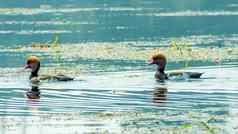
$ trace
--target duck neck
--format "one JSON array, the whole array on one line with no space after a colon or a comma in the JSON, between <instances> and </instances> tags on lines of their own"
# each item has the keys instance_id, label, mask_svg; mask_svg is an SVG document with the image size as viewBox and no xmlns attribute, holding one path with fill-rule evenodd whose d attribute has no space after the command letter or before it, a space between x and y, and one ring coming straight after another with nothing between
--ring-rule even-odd
<instances>
[{"instance_id":1,"label":"duck neck","mask_svg":"<svg viewBox=\"0 0 238 134\"><path fill-rule=\"evenodd\" d=\"M157 71L155 75L155 77L159 82L160 80L160 82L165 80L168 79L167 74L165 74L164 69L165 68L159 68L158 66Z\"/></svg>"},{"instance_id":2,"label":"duck neck","mask_svg":"<svg viewBox=\"0 0 238 134\"><path fill-rule=\"evenodd\" d=\"M31 91L38 92L40 91L38 86L32 86Z\"/></svg>"},{"instance_id":3,"label":"duck neck","mask_svg":"<svg viewBox=\"0 0 238 134\"><path fill-rule=\"evenodd\" d=\"M164 74L165 74L164 70L166 69L159 67L158 66L157 70L159 73Z\"/></svg>"},{"instance_id":4,"label":"duck neck","mask_svg":"<svg viewBox=\"0 0 238 134\"><path fill-rule=\"evenodd\" d=\"M37 63L37 65L35 69L33 69L32 73L31 71L30 79L34 77L38 77L38 72L40 68L40 63Z\"/></svg>"}]
</instances>

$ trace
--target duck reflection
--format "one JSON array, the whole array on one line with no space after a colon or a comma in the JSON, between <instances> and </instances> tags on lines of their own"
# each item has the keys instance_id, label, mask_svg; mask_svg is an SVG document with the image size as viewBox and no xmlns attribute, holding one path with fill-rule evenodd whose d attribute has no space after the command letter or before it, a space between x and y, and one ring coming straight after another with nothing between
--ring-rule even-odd
<instances>
[{"instance_id":1,"label":"duck reflection","mask_svg":"<svg viewBox=\"0 0 238 134\"><path fill-rule=\"evenodd\" d=\"M39 85L37 84L33 84L30 89L26 92L26 95L28 99L39 99L40 98L40 94Z\"/></svg>"},{"instance_id":2,"label":"duck reflection","mask_svg":"<svg viewBox=\"0 0 238 134\"><path fill-rule=\"evenodd\" d=\"M38 82L36 83L31 82L31 88L25 93L27 98L28 98L27 103L28 109L31 114L37 114L39 111L40 93L39 84Z\"/></svg>"},{"instance_id":3,"label":"duck reflection","mask_svg":"<svg viewBox=\"0 0 238 134\"><path fill-rule=\"evenodd\" d=\"M153 102L157 104L165 103L167 99L167 92L168 92L166 87L156 87L154 91L153 92Z\"/></svg>"}]
</instances>

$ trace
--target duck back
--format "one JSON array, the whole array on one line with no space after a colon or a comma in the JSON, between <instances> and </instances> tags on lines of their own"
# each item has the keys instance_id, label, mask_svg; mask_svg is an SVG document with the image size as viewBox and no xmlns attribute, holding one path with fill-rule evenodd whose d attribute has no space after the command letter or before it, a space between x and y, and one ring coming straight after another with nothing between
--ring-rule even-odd
<instances>
[{"instance_id":1,"label":"duck back","mask_svg":"<svg viewBox=\"0 0 238 134\"><path fill-rule=\"evenodd\" d=\"M199 72L195 72L185 71L171 71L173 72L169 72L167 73L168 77L179 77L194 78L200 78L203 73Z\"/></svg>"},{"instance_id":2,"label":"duck back","mask_svg":"<svg viewBox=\"0 0 238 134\"><path fill-rule=\"evenodd\" d=\"M74 80L74 78L64 75L60 75L62 74L58 75L57 75L53 77L55 79L59 81L70 81Z\"/></svg>"}]
</instances>

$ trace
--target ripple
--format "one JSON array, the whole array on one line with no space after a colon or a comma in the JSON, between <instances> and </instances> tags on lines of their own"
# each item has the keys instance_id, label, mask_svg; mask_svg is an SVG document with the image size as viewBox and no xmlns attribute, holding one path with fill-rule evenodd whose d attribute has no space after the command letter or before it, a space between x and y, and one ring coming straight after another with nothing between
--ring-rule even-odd
<instances>
[{"instance_id":1,"label":"ripple","mask_svg":"<svg viewBox=\"0 0 238 134\"><path fill-rule=\"evenodd\" d=\"M40 34L51 34L55 33L53 34L57 33L55 34L60 33L72 33L72 31L64 30L23 30L19 31L11 30L0 30L0 34L12 34L25 35Z\"/></svg>"},{"instance_id":2,"label":"ripple","mask_svg":"<svg viewBox=\"0 0 238 134\"><path fill-rule=\"evenodd\" d=\"M185 81L181 82L175 81L169 81L163 84L156 83L153 78L153 72L138 71L134 72L121 72L109 73L87 76L86 81L82 82L77 81L68 83L66 82L61 83L53 82L42 83L40 86L41 92L41 98L38 100L29 100L23 96L26 89L12 88L1 87L0 109L1 115L4 115L1 121L7 127L11 120L12 126L8 127L17 130L23 126L27 126L32 129L40 125L45 131L48 127L59 127L71 131L72 128L86 127L90 132L99 131L104 131L113 132L108 125L112 124L116 128L115 132L125 131L132 132L137 131L138 126L144 132L154 131L159 128L163 131L178 131L184 132L183 126L189 124L193 126L191 129L186 129L186 131L201 131L204 126L198 125L205 122L211 127L218 127L221 129L215 129L216 132L225 131L230 126L228 120L237 114L237 99L238 91L236 67L230 67L227 65L222 68L221 72L218 73L219 67L193 68L195 70L205 71L206 75L199 81ZM214 79L204 79L210 75L214 75ZM232 74L225 77L224 74ZM220 81L226 81L225 85ZM151 125L149 130L147 125ZM230 77L229 81L225 80ZM21 122L24 118L25 122ZM54 132L59 131L55 129ZM132 78L131 75L136 77Z\"/></svg>"},{"instance_id":3,"label":"ripple","mask_svg":"<svg viewBox=\"0 0 238 134\"><path fill-rule=\"evenodd\" d=\"M154 13L138 13L135 15L140 16L152 16L167 17L171 17L176 16L180 17L189 16L187 17L194 16L237 16L238 14L238 12L236 11L211 11L213 12L209 11L193 11L187 10L189 11L184 11L170 12Z\"/></svg>"},{"instance_id":4,"label":"ripple","mask_svg":"<svg viewBox=\"0 0 238 134\"><path fill-rule=\"evenodd\" d=\"M79 21L81 22L64 21L59 21L56 20L52 21L1 21L0 24L3 25L7 25L5 24L10 25L77 25L92 24L98 24L95 22L96 23L92 22L83 22Z\"/></svg>"},{"instance_id":5,"label":"ripple","mask_svg":"<svg viewBox=\"0 0 238 134\"><path fill-rule=\"evenodd\" d=\"M3 15L34 15L46 13L67 13L84 12L101 11L141 11L145 9L140 8L120 7L115 7L113 8L58 8L60 9L54 8L49 8L45 9L43 8L0 8L0 14Z\"/></svg>"}]
</instances>

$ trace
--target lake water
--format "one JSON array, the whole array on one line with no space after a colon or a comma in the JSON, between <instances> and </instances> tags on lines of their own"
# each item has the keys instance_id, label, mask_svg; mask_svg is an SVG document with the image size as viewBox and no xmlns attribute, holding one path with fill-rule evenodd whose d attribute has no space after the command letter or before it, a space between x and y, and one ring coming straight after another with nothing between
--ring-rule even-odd
<instances>
[{"instance_id":1,"label":"lake water","mask_svg":"<svg viewBox=\"0 0 238 134\"><path fill-rule=\"evenodd\" d=\"M112 1L107 0L99 1L74 0L66 1L62 0L52 1L0 1L0 92L0 134L6 134L50 133L57 134L94 133L220 133L237 133L238 97L238 37L236 24L238 20L238 2L234 0L219 1L209 0L198 0L194 1L188 0L146 0ZM30 72L23 69L26 57L30 55L38 55L42 61L41 74L55 74L62 73L75 77L76 81L68 82L42 81L39 87L41 91L41 98L36 100L27 99L24 94L31 86L28 79ZM155 66L149 66L147 62L151 55L158 51L162 51L168 58L167 70L181 69L204 72L201 79L169 80L164 83L157 83L154 78Z\"/></svg>"}]
</instances>

